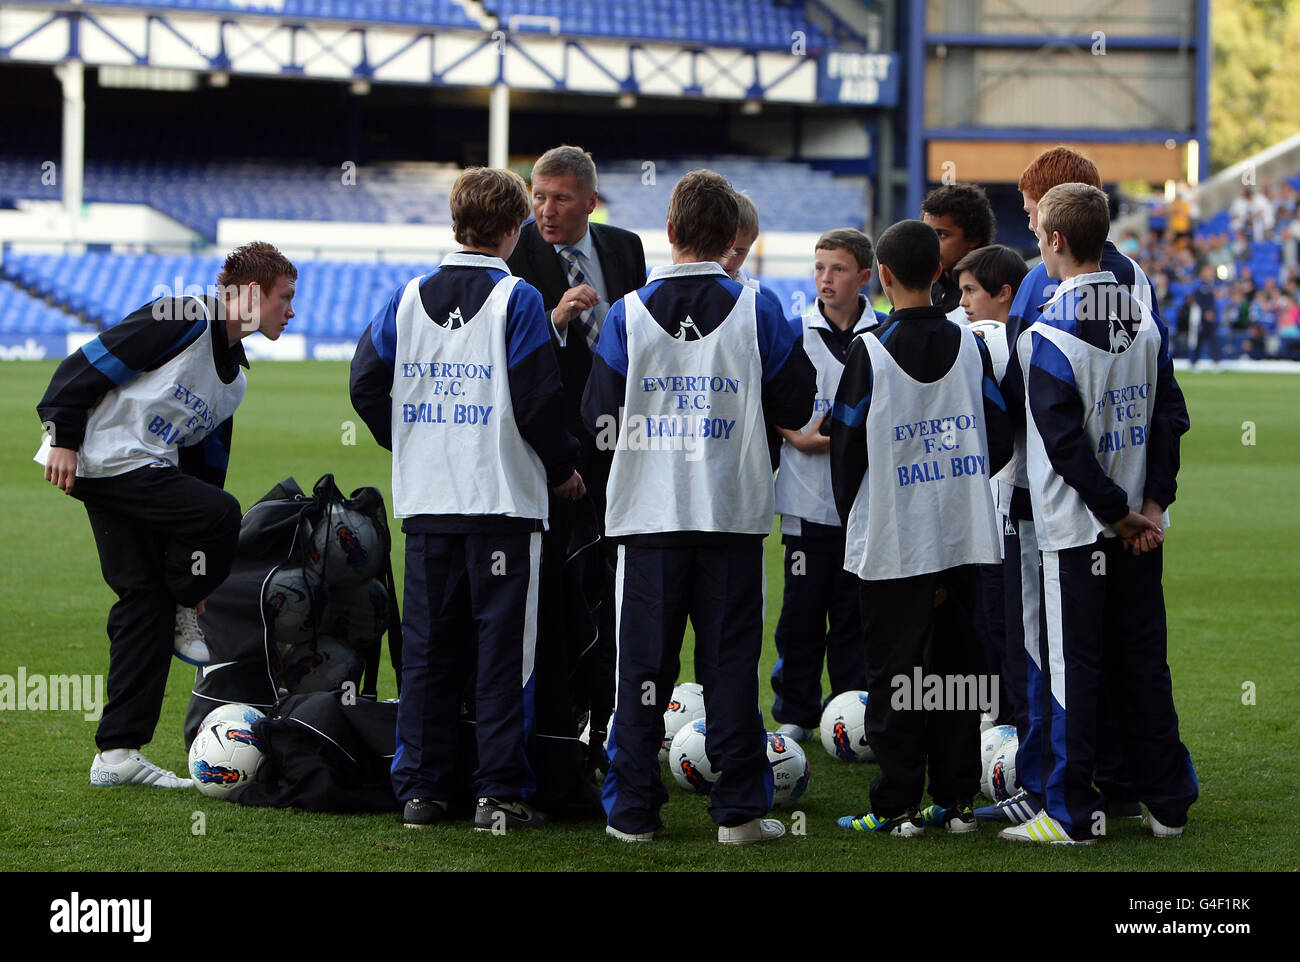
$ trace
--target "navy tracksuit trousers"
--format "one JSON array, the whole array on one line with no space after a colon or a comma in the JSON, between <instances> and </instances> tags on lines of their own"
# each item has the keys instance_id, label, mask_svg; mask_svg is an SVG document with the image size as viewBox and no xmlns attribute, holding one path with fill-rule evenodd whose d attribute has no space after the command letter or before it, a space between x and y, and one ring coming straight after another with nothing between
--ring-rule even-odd
<instances>
[{"instance_id":1,"label":"navy tracksuit trousers","mask_svg":"<svg viewBox=\"0 0 1300 962\"><path fill-rule=\"evenodd\" d=\"M718 777L711 791L710 816L719 825L734 826L765 815L772 805L773 783L758 692L758 667L763 637L764 611L763 539L741 537L716 544L655 547L620 544L616 577L618 670L615 715L610 731L610 768L604 783L603 802L609 825L625 833L649 833L662 825L658 812L668 797L662 780L658 753L664 734L664 712L679 674L681 647L688 616L695 630L695 680L703 686L707 725L706 755Z\"/></svg>"},{"instance_id":2,"label":"navy tracksuit trousers","mask_svg":"<svg viewBox=\"0 0 1300 962\"><path fill-rule=\"evenodd\" d=\"M397 747L390 773L398 801L420 798L457 801L464 781L457 749L457 729L467 678L476 676L473 692L478 762L473 781L475 796L512 800L528 799L535 792L535 778L525 756L525 741L531 733L534 654L536 650L541 532L477 534L407 534L403 610L402 670L397 723Z\"/></svg>"},{"instance_id":3,"label":"navy tracksuit trousers","mask_svg":"<svg viewBox=\"0 0 1300 962\"><path fill-rule=\"evenodd\" d=\"M958 801L972 799L979 790L979 706L925 708L906 697L900 710L894 707L896 693L904 691L899 680L905 680L907 693L919 695L912 684L918 667L925 676L977 678L983 660L971 615L978 600L978 566L969 565L907 578L859 582L867 652L867 682L866 737L882 770L870 786L871 812L886 819L920 808L928 763L931 796L940 806L951 807Z\"/></svg>"},{"instance_id":4,"label":"navy tracksuit trousers","mask_svg":"<svg viewBox=\"0 0 1300 962\"><path fill-rule=\"evenodd\" d=\"M97 546L103 577L118 599L107 618L110 643L107 701L96 732L96 743L100 750L141 747L151 741L160 715L174 648L176 607L194 607L226 580L235 556L242 515L237 499L219 488L168 465L139 468L114 477L76 478L71 493L85 504Z\"/></svg>"},{"instance_id":5,"label":"navy tracksuit trousers","mask_svg":"<svg viewBox=\"0 0 1300 962\"><path fill-rule=\"evenodd\" d=\"M1093 785L1099 759L1107 758L1116 770L1127 773L1133 792L1163 824L1173 827L1186 825L1188 810L1199 790L1188 751L1180 740L1168 664L1165 610L1161 585L1162 548L1136 557L1124 550L1119 538L1101 538L1092 544L1056 552L1043 552L1043 588L1050 711L1044 720L1044 746L1047 764L1044 805L1074 839L1085 839L1104 832L1100 794Z\"/></svg>"},{"instance_id":6,"label":"navy tracksuit trousers","mask_svg":"<svg viewBox=\"0 0 1300 962\"><path fill-rule=\"evenodd\" d=\"M794 724L806 729L818 730L823 706L821 683L824 657L832 695L866 688L865 643L857 589L858 578L843 569L844 539L843 528L815 525L805 521L802 526L827 532L816 536L785 536L785 579L783 604L774 637L778 655L771 677L774 699L772 717L780 724Z\"/></svg>"}]
</instances>

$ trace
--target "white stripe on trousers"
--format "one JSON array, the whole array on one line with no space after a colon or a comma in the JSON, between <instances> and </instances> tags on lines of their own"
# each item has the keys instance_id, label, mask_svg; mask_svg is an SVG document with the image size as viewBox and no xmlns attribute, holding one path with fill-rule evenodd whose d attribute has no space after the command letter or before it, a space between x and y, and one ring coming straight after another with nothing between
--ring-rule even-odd
<instances>
[{"instance_id":1,"label":"white stripe on trousers","mask_svg":"<svg viewBox=\"0 0 1300 962\"><path fill-rule=\"evenodd\" d=\"M521 688L526 688L534 671L538 633L538 605L541 552L541 532L531 532L529 543L529 582L526 599L525 619L523 632L522 675Z\"/></svg>"},{"instance_id":2,"label":"white stripe on trousers","mask_svg":"<svg viewBox=\"0 0 1300 962\"><path fill-rule=\"evenodd\" d=\"M1058 552L1042 552L1043 574L1043 601L1046 611L1047 640L1050 678L1050 691L1053 699L1064 711L1066 707L1062 606Z\"/></svg>"}]
</instances>

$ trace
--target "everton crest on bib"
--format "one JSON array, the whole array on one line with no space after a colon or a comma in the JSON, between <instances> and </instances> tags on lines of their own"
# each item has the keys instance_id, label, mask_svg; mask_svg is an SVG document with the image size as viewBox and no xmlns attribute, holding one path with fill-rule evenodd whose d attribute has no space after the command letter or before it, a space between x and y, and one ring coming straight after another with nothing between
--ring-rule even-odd
<instances>
[{"instance_id":1,"label":"everton crest on bib","mask_svg":"<svg viewBox=\"0 0 1300 962\"><path fill-rule=\"evenodd\" d=\"M626 402L609 480L606 531L612 537L648 533L687 531L768 534L774 513L771 470L761 403L762 368L758 344L754 289L745 287L728 317L707 336L674 338L650 315L636 291L625 297L628 364Z\"/></svg>"},{"instance_id":2,"label":"everton crest on bib","mask_svg":"<svg viewBox=\"0 0 1300 962\"><path fill-rule=\"evenodd\" d=\"M1146 478L1147 451L1146 442L1155 402L1155 375L1161 340L1151 312L1140 299L1132 299L1142 317L1130 344L1124 345L1128 334L1116 325L1110 338L1113 348L1123 348L1120 354L1098 348L1071 334L1041 322L1028 327L1016 345L1027 384L1035 334L1053 343L1067 361L1084 408L1083 430L1104 473L1127 493L1129 506L1134 512L1141 509ZM1099 534L1113 532L1088 509L1082 497L1055 472L1047 456L1045 444L1030 411L1026 418L1026 452L1027 472L1039 546L1043 551L1058 551L1092 543Z\"/></svg>"},{"instance_id":3,"label":"everton crest on bib","mask_svg":"<svg viewBox=\"0 0 1300 962\"><path fill-rule=\"evenodd\" d=\"M547 518L547 492L543 463L523 439L514 420L508 373L506 325L510 296L521 279L509 275L503 260L449 253L442 266L495 267L505 272L476 314L465 318L458 306L445 316L431 318L424 308L419 288L428 276L411 279L404 291L396 312L397 337L392 398L394 514L398 519L426 514L495 515L534 519Z\"/></svg>"}]
</instances>

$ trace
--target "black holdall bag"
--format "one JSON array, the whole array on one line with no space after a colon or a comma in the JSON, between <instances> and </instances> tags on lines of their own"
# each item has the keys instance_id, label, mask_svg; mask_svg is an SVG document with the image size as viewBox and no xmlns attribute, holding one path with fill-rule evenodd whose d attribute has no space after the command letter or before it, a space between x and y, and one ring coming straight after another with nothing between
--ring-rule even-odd
<instances>
[{"instance_id":1,"label":"black holdall bag","mask_svg":"<svg viewBox=\"0 0 1300 962\"><path fill-rule=\"evenodd\" d=\"M372 702L344 690L290 695L274 707L267 718L253 722L252 731L261 744L263 759L255 780L231 791L230 800L248 806L291 808L321 812L392 812L401 810L392 790L389 770L395 750L396 702Z\"/></svg>"},{"instance_id":2,"label":"black holdall bag","mask_svg":"<svg viewBox=\"0 0 1300 962\"><path fill-rule=\"evenodd\" d=\"M183 729L187 749L206 715L224 704L248 704L267 714L283 695L338 689L374 701L385 632L388 636L391 662L400 683L401 627L390 556L391 542L383 498L376 487L361 487L345 499L331 474L325 474L308 497L291 477L283 481L244 513L236 556L229 578L210 596L199 622L211 654L211 663L198 669Z\"/></svg>"}]
</instances>

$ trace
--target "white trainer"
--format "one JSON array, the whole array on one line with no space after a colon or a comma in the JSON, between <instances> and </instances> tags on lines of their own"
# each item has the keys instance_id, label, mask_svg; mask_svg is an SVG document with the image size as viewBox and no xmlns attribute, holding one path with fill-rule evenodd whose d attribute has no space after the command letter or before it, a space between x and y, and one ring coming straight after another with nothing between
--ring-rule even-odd
<instances>
[{"instance_id":1,"label":"white trainer","mask_svg":"<svg viewBox=\"0 0 1300 962\"><path fill-rule=\"evenodd\" d=\"M178 606L176 611L174 652L177 658L197 667L205 666L211 663L212 659L202 631L198 626L196 609Z\"/></svg>"},{"instance_id":2,"label":"white trainer","mask_svg":"<svg viewBox=\"0 0 1300 962\"><path fill-rule=\"evenodd\" d=\"M134 751L124 761L113 764L104 761L102 755L97 753L94 758L90 774L90 785L101 786L136 784L167 788L186 788L194 786L192 780L177 776L174 772L163 769L151 762L138 751Z\"/></svg>"},{"instance_id":3,"label":"white trainer","mask_svg":"<svg viewBox=\"0 0 1300 962\"><path fill-rule=\"evenodd\" d=\"M1003 840L1049 844L1079 846L1095 844L1097 840L1094 836L1084 840L1073 839L1067 834L1060 822L1043 810L1032 819L1024 823L1000 831L998 837Z\"/></svg>"},{"instance_id":4,"label":"white trainer","mask_svg":"<svg viewBox=\"0 0 1300 962\"><path fill-rule=\"evenodd\" d=\"M777 734L801 743L807 740L813 736L814 730L801 727L794 724L789 723L780 725L775 732Z\"/></svg>"},{"instance_id":5,"label":"white trainer","mask_svg":"<svg viewBox=\"0 0 1300 962\"><path fill-rule=\"evenodd\" d=\"M784 836L786 832L784 825L778 819L760 819L756 818L737 826L732 827L718 826L718 843L731 845L750 844L772 840Z\"/></svg>"},{"instance_id":6,"label":"white trainer","mask_svg":"<svg viewBox=\"0 0 1300 962\"><path fill-rule=\"evenodd\" d=\"M617 829L611 825L607 825L605 830L607 835L626 843L633 843L654 842L654 832L636 833L627 833Z\"/></svg>"},{"instance_id":7,"label":"white trainer","mask_svg":"<svg viewBox=\"0 0 1300 962\"><path fill-rule=\"evenodd\" d=\"M1150 811L1146 810L1141 823L1150 830L1155 838L1174 838L1183 836L1184 827L1180 826L1175 827L1162 824Z\"/></svg>"}]
</instances>

